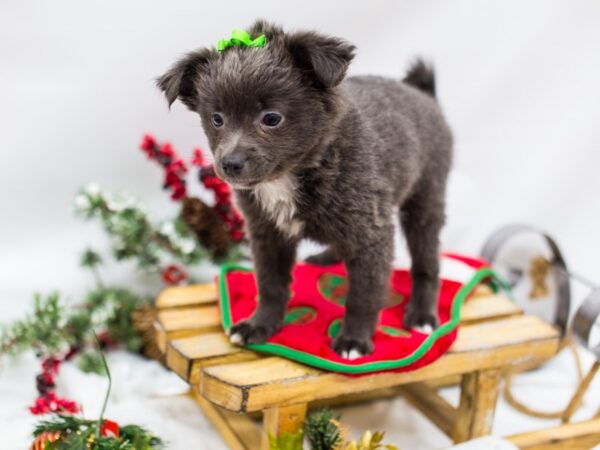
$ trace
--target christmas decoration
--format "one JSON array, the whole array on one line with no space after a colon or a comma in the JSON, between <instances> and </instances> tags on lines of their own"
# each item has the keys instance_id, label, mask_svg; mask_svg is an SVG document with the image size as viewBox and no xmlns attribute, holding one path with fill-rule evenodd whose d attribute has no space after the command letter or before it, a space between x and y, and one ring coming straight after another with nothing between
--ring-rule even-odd
<instances>
[{"instance_id":1,"label":"christmas decoration","mask_svg":"<svg viewBox=\"0 0 600 450\"><path fill-rule=\"evenodd\" d=\"M194 236L184 222L179 219L165 221L158 224L153 224L146 213L133 198L123 195L115 195L104 192L94 183L81 190L75 200L76 212L85 219L97 219L109 237L113 253L117 261L126 260L135 260L139 268L147 272L161 274L165 267L174 260L178 261L184 265L192 265L203 261L207 255L206 251L199 245Z\"/></svg>"},{"instance_id":2,"label":"christmas decoration","mask_svg":"<svg viewBox=\"0 0 600 450\"><path fill-rule=\"evenodd\" d=\"M95 251L88 249L82 254L81 265L93 273L97 286L89 292L82 304L68 307L61 300L59 294L53 293L45 297L38 294L34 296L33 313L5 328L0 334L0 355L16 355L31 349L40 357L41 371L35 378L38 396L29 408L32 414L36 415L52 413L77 413L80 407L73 401L58 396L55 390L55 382L62 362L74 359L82 370L103 373L102 355L95 348L94 329L101 330L98 342L103 349L119 344L132 351L139 351L142 346L142 340L133 323L134 313L148 301L126 289L114 287L105 287L98 270L103 261ZM145 323L146 328L150 328L151 324Z\"/></svg>"},{"instance_id":3,"label":"christmas decoration","mask_svg":"<svg viewBox=\"0 0 600 450\"><path fill-rule=\"evenodd\" d=\"M302 450L303 436L302 429L298 433L289 433L285 432L276 437L272 435L269 435L269 450Z\"/></svg>"},{"instance_id":4,"label":"christmas decoration","mask_svg":"<svg viewBox=\"0 0 600 450\"><path fill-rule=\"evenodd\" d=\"M325 409L312 413L306 419L304 431L310 445L310 450L331 450L341 441L340 430L335 421L339 421L340 415L335 413L329 409Z\"/></svg>"},{"instance_id":5,"label":"christmas decoration","mask_svg":"<svg viewBox=\"0 0 600 450\"><path fill-rule=\"evenodd\" d=\"M104 419L104 415L112 386L112 378L104 355L100 350L100 356L108 381L108 386L101 412L98 420L88 420L71 415L55 414L52 418L40 421L36 426L33 432L35 438L30 449L34 450L150 450L163 448L163 443L158 437L154 436L140 426L134 425L119 426L115 421ZM103 346L99 339L93 332L97 347ZM54 361L49 365L56 365Z\"/></svg>"},{"instance_id":6,"label":"christmas decoration","mask_svg":"<svg viewBox=\"0 0 600 450\"><path fill-rule=\"evenodd\" d=\"M182 207L180 216L182 220L194 233L202 245L209 250L214 259L220 259L228 256L228 252L244 239L243 220L240 214L233 205L229 186L215 175L213 166L207 162L199 148L194 150L191 164L198 168L198 178L202 185L214 194L214 206L209 206L198 198L189 196L185 177L190 170L184 160L179 157L170 143L159 144L153 136L145 134L139 147L149 158L163 167L164 173L163 187L171 192L171 199L181 202Z\"/></svg>"},{"instance_id":7,"label":"christmas decoration","mask_svg":"<svg viewBox=\"0 0 600 450\"><path fill-rule=\"evenodd\" d=\"M291 295L284 318L284 327L264 343L252 343L245 346L253 350L283 357L326 370L355 375L389 370L398 371L411 371L432 363L445 354L457 337L461 306L479 283L494 279L494 274L483 260L467 260L457 255L444 254L443 260L462 268L463 281L446 278L440 280L437 314L440 326L430 333L404 328L403 318L411 287L411 275L408 269L394 269L390 275L389 290L396 293L382 310L373 337L374 351L370 354L353 359L343 358L333 350L331 344L342 328L345 310L344 306L348 284L343 280L347 277L345 267L341 263L325 267L302 263L296 264L291 272L292 280L289 288ZM250 316L257 307L258 294L255 275L250 269L233 265L224 265L219 276L219 306L223 328L229 334L231 327Z\"/></svg>"},{"instance_id":8,"label":"christmas decoration","mask_svg":"<svg viewBox=\"0 0 600 450\"><path fill-rule=\"evenodd\" d=\"M349 440L349 433L347 428L340 423L340 416L332 411L327 409L312 413L308 416L305 423L304 432L306 436L311 450L376 450L380 449L393 450L397 450L396 446L388 444L381 444L386 433L378 432L366 431L358 441L353 441Z\"/></svg>"}]
</instances>

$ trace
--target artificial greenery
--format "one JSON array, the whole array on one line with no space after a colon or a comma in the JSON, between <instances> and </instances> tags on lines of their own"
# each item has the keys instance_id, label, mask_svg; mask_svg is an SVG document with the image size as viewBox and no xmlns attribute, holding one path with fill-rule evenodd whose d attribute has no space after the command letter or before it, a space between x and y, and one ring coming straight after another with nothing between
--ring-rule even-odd
<instances>
[{"instance_id":1,"label":"artificial greenery","mask_svg":"<svg viewBox=\"0 0 600 450\"><path fill-rule=\"evenodd\" d=\"M87 249L82 256L82 265L93 271L97 281L96 287L87 293L82 303L74 306L65 304L57 292L44 296L35 293L32 313L4 328L0 334L0 354L16 355L30 349L43 357L74 349L83 350L92 343L91 331L95 329L102 330L111 341L120 343L132 351L139 351L142 344L141 339L136 332L132 322L132 313L142 305L146 304L148 300L127 289L118 287L105 287L100 278L98 270L101 259L94 251ZM99 367L96 355L96 363L92 364L93 353L87 356L85 352L80 359L85 368Z\"/></svg>"},{"instance_id":2,"label":"artificial greenery","mask_svg":"<svg viewBox=\"0 0 600 450\"><path fill-rule=\"evenodd\" d=\"M340 435L339 430L334 421L340 420L340 415L329 409L324 409L313 413L308 416L305 425L304 432L310 445L311 450L332 450L340 440Z\"/></svg>"},{"instance_id":3,"label":"artificial greenery","mask_svg":"<svg viewBox=\"0 0 600 450\"><path fill-rule=\"evenodd\" d=\"M55 415L50 418L39 422L33 432L34 438L47 433L55 433L61 437L57 441L45 443L44 450L144 450L163 449L164 445L160 438L156 437L143 428L137 425L127 425L119 427L119 437L99 435L98 429L101 422L94 420L88 420L69 415Z\"/></svg>"},{"instance_id":4,"label":"artificial greenery","mask_svg":"<svg viewBox=\"0 0 600 450\"><path fill-rule=\"evenodd\" d=\"M53 354L67 342L72 342L73 338L65 329L64 317L65 311L58 293L51 293L45 297L36 293L33 298L33 313L3 329L0 335L0 355L5 354L15 355L29 349L41 354Z\"/></svg>"},{"instance_id":5,"label":"artificial greenery","mask_svg":"<svg viewBox=\"0 0 600 450\"><path fill-rule=\"evenodd\" d=\"M94 184L90 184L75 197L76 212L82 217L88 219L98 219L111 241L112 252L117 260L134 260L141 269L152 272L159 272L164 265L166 260L176 260L186 265L195 264L207 258L207 253L202 247L184 222L178 218L173 220L168 220L158 224L153 224L136 200L131 197L106 193ZM86 264L95 261L84 258L81 264Z\"/></svg>"},{"instance_id":6,"label":"artificial greenery","mask_svg":"<svg viewBox=\"0 0 600 450\"><path fill-rule=\"evenodd\" d=\"M397 450L396 446L389 444L382 444L385 432L376 432L366 431L361 438L357 441L350 440L348 430L339 421L340 415L329 409L324 409L313 413L308 416L305 423L304 432L309 444L311 450Z\"/></svg>"},{"instance_id":7,"label":"artificial greenery","mask_svg":"<svg viewBox=\"0 0 600 450\"><path fill-rule=\"evenodd\" d=\"M284 432L277 436L269 435L269 450L303 450L303 433L300 429L297 433L288 433Z\"/></svg>"}]
</instances>

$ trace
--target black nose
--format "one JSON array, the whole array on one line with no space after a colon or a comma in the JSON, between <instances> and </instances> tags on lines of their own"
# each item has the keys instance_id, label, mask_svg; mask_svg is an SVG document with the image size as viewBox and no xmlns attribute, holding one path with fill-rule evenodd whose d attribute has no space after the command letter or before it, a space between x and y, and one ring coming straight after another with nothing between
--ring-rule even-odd
<instances>
[{"instance_id":1,"label":"black nose","mask_svg":"<svg viewBox=\"0 0 600 450\"><path fill-rule=\"evenodd\" d=\"M225 174L231 176L240 174L244 166L246 158L242 155L238 153L233 153L224 156L221 161L221 167Z\"/></svg>"}]
</instances>

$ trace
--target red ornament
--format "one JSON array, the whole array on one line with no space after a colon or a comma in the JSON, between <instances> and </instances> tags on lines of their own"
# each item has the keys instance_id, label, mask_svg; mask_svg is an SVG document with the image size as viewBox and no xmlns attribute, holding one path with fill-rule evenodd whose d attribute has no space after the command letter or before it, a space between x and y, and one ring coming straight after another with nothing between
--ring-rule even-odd
<instances>
[{"instance_id":1,"label":"red ornament","mask_svg":"<svg viewBox=\"0 0 600 450\"><path fill-rule=\"evenodd\" d=\"M44 395L38 397L29 409L32 414L37 415L49 413L67 413L74 414L79 412L80 410L79 406L73 401L66 399L57 397L53 391L49 391Z\"/></svg>"},{"instance_id":2,"label":"red ornament","mask_svg":"<svg viewBox=\"0 0 600 450\"><path fill-rule=\"evenodd\" d=\"M231 190L228 184L216 176L213 166L207 162L200 148L195 148L191 163L199 169L199 179L206 189L213 191L215 198L214 209L220 219L225 225L232 240L238 242L244 239L243 220L231 201ZM178 157L173 147L169 142L159 145L153 136L147 134L143 137L140 147L151 159L157 161L164 169L163 187L169 190L171 199L177 201L181 200L187 196L187 190L185 177L188 171L188 167L182 159ZM175 284L169 282L165 280L168 284Z\"/></svg>"},{"instance_id":3,"label":"red ornament","mask_svg":"<svg viewBox=\"0 0 600 450\"><path fill-rule=\"evenodd\" d=\"M60 433L56 432L43 432L35 438L29 450L45 450L46 444L58 441L61 437Z\"/></svg>"},{"instance_id":4,"label":"red ornament","mask_svg":"<svg viewBox=\"0 0 600 450\"><path fill-rule=\"evenodd\" d=\"M187 276L185 272L176 265L173 264L168 266L163 270L162 274L162 278L165 283L169 285L175 285L180 283L186 280Z\"/></svg>"},{"instance_id":5,"label":"red ornament","mask_svg":"<svg viewBox=\"0 0 600 450\"><path fill-rule=\"evenodd\" d=\"M205 161L204 157L200 148L196 148L193 153L193 157L191 163L196 166L201 167L205 166Z\"/></svg>"},{"instance_id":6,"label":"red ornament","mask_svg":"<svg viewBox=\"0 0 600 450\"><path fill-rule=\"evenodd\" d=\"M116 422L109 420L104 420L104 421L101 428L101 435L107 437L111 437L118 438L119 436L119 426Z\"/></svg>"},{"instance_id":7,"label":"red ornament","mask_svg":"<svg viewBox=\"0 0 600 450\"><path fill-rule=\"evenodd\" d=\"M140 144L140 148L149 156L147 157L152 157L153 155L153 151L156 145L156 141L154 137L149 134L145 134L142 139L141 143Z\"/></svg>"}]
</instances>

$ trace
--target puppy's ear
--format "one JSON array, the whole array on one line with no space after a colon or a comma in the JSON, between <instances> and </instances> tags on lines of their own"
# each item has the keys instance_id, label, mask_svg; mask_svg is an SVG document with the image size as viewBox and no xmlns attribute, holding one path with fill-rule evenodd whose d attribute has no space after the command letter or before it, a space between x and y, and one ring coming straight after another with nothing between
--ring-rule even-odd
<instances>
[{"instance_id":1,"label":"puppy's ear","mask_svg":"<svg viewBox=\"0 0 600 450\"><path fill-rule=\"evenodd\" d=\"M326 36L313 32L300 32L285 36L286 46L292 56L294 63L320 87L330 88L339 84L345 76L348 67L354 56L355 46L340 38Z\"/></svg>"},{"instance_id":2,"label":"puppy's ear","mask_svg":"<svg viewBox=\"0 0 600 450\"><path fill-rule=\"evenodd\" d=\"M212 56L212 52L209 48L204 48L199 50L189 53L177 62L163 75L157 79L157 85L164 93L170 106L178 97L189 109L194 110L197 106L197 95L196 84L198 76L205 71Z\"/></svg>"}]
</instances>

